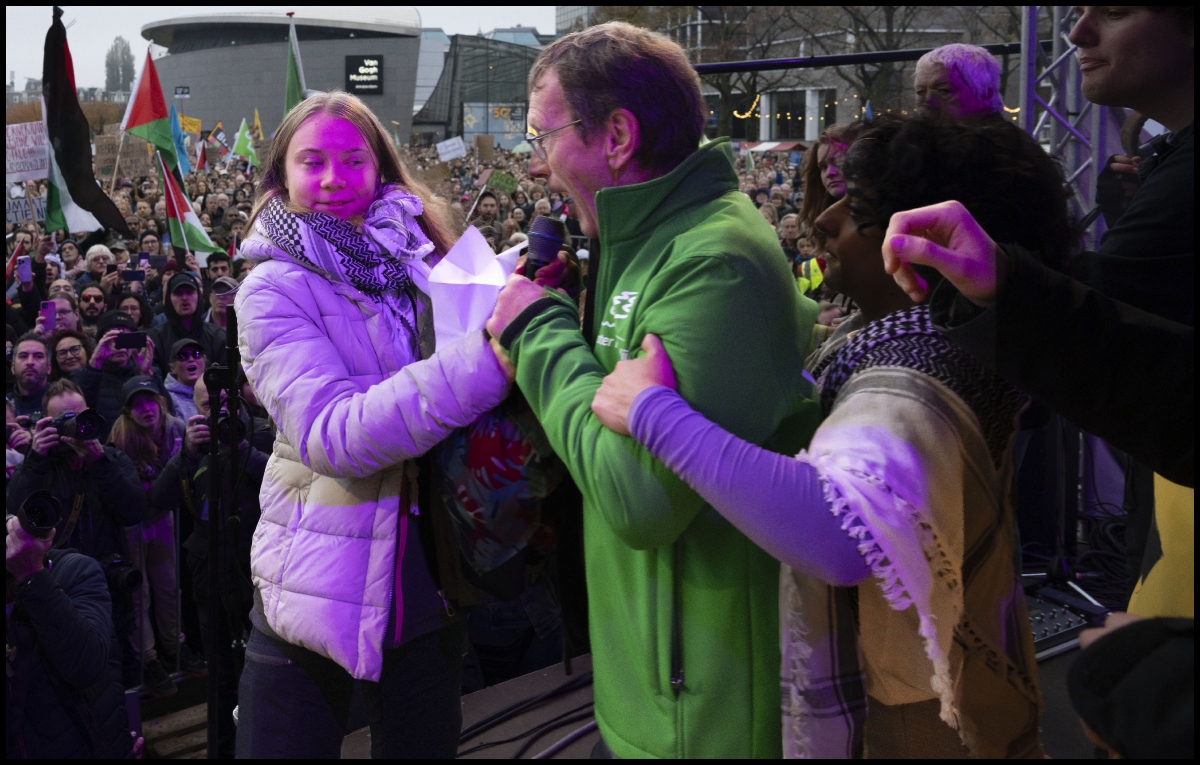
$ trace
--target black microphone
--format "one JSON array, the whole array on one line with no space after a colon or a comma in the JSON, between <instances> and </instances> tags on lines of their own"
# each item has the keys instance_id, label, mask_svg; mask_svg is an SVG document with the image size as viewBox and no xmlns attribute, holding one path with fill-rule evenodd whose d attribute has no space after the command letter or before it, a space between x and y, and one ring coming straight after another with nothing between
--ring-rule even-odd
<instances>
[{"instance_id":1,"label":"black microphone","mask_svg":"<svg viewBox=\"0 0 1200 765\"><path fill-rule=\"evenodd\" d=\"M528 229L528 238L527 259L525 267L524 276L532 280L539 269L555 261L564 241L565 228L559 220L545 216L538 216L533 219Z\"/></svg>"}]
</instances>

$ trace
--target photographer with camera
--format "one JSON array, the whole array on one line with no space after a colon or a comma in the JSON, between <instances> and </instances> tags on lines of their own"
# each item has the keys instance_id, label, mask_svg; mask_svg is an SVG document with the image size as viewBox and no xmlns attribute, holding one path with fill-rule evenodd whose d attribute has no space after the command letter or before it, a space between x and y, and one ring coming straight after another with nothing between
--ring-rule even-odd
<instances>
[{"instance_id":1,"label":"photographer with camera","mask_svg":"<svg viewBox=\"0 0 1200 765\"><path fill-rule=\"evenodd\" d=\"M248 443L249 423L239 415L227 412L224 394L217 436L222 460L233 467L220 471L225 498L236 481L234 508L224 504L226 538L220 546L221 558L215 565L209 559L209 446L212 436L208 420L211 411L208 390L202 377L195 382L194 402L199 414L188 418L183 448L172 457L154 482L149 496L151 507L181 506L192 513L194 528L184 543L209 671L218 673L219 701L219 758L234 757L236 733L231 713L237 704L237 690L244 663L244 645L251 628L249 614L253 604L253 587L249 578L252 537L261 512L258 499L268 455ZM209 575L215 570L220 578L222 598L219 609L209 603ZM212 619L218 619L219 640L214 646L209 638ZM236 444L236 457L229 458Z\"/></svg>"},{"instance_id":2,"label":"photographer with camera","mask_svg":"<svg viewBox=\"0 0 1200 765\"><path fill-rule=\"evenodd\" d=\"M99 440L106 443L111 428L120 414L123 406L123 386L134 377L153 375L154 347L146 333L138 331L137 323L126 313L116 310L103 313L97 324L97 336L99 340L88 364L71 373L70 378L81 389L88 405L103 417L106 423ZM160 393L164 392L160 381L156 380L156 387Z\"/></svg>"},{"instance_id":3,"label":"photographer with camera","mask_svg":"<svg viewBox=\"0 0 1200 765\"><path fill-rule=\"evenodd\" d=\"M59 513L47 494L42 492L7 521L6 554L6 753L7 759L96 758L129 758L133 752L120 676L120 652L113 629L110 601L103 572L96 562L72 550L52 550L57 530L51 523Z\"/></svg>"},{"instance_id":4,"label":"photographer with camera","mask_svg":"<svg viewBox=\"0 0 1200 765\"><path fill-rule=\"evenodd\" d=\"M47 489L63 508L57 531L58 546L75 549L101 562L112 596L114 621L119 639L126 640L133 629L131 592L140 585L140 573L129 565L125 528L142 522L147 502L135 468L129 457L114 447L102 445L99 439L104 419L88 408L79 387L67 380L58 380L47 388L42 407L45 416L35 423L30 451L9 482L5 498L8 507L19 507L36 491Z\"/></svg>"}]
</instances>

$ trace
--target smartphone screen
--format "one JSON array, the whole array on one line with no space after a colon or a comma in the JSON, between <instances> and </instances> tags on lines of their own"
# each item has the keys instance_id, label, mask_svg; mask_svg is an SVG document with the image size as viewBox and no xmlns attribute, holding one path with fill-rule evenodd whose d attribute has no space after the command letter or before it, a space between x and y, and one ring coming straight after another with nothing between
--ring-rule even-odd
<instances>
[{"instance_id":1,"label":"smartphone screen","mask_svg":"<svg viewBox=\"0 0 1200 765\"><path fill-rule=\"evenodd\" d=\"M145 270L127 270L122 272L122 279L127 282L145 282Z\"/></svg>"},{"instance_id":2,"label":"smartphone screen","mask_svg":"<svg viewBox=\"0 0 1200 765\"><path fill-rule=\"evenodd\" d=\"M161 272L167 261L167 255L149 255L148 257L149 267Z\"/></svg>"},{"instance_id":3,"label":"smartphone screen","mask_svg":"<svg viewBox=\"0 0 1200 765\"><path fill-rule=\"evenodd\" d=\"M43 319L43 326L46 331L53 332L56 328L56 303L53 301L43 301L40 306L40 314Z\"/></svg>"},{"instance_id":4,"label":"smartphone screen","mask_svg":"<svg viewBox=\"0 0 1200 765\"><path fill-rule=\"evenodd\" d=\"M119 265L111 264L106 267L106 274L110 274L115 273L120 269Z\"/></svg>"},{"instance_id":5,"label":"smartphone screen","mask_svg":"<svg viewBox=\"0 0 1200 765\"><path fill-rule=\"evenodd\" d=\"M128 349L140 349L146 346L147 333L143 332L125 332L117 336L114 342L114 348L119 350Z\"/></svg>"}]
</instances>

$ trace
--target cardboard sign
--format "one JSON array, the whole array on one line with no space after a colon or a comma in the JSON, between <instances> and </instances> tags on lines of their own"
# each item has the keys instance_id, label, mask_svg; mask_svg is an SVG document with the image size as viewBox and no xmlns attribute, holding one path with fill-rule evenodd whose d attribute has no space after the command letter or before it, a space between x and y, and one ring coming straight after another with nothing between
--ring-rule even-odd
<instances>
[{"instance_id":1,"label":"cardboard sign","mask_svg":"<svg viewBox=\"0 0 1200 765\"><path fill-rule=\"evenodd\" d=\"M95 150L94 158L95 172L97 179L111 180L115 171L121 178L136 178L154 174L153 154L149 150L149 144L142 139L125 134L123 146L120 150L119 167L117 165L118 148L121 144L121 135L101 135L96 137L94 142Z\"/></svg>"},{"instance_id":2,"label":"cardboard sign","mask_svg":"<svg viewBox=\"0 0 1200 765\"><path fill-rule=\"evenodd\" d=\"M44 122L38 121L6 125L6 183L45 179L49 177L49 147Z\"/></svg>"},{"instance_id":3,"label":"cardboard sign","mask_svg":"<svg viewBox=\"0 0 1200 765\"><path fill-rule=\"evenodd\" d=\"M422 174L424 179L427 184L432 186L449 179L451 176L450 166L445 163L439 162L433 164L424 170Z\"/></svg>"},{"instance_id":4,"label":"cardboard sign","mask_svg":"<svg viewBox=\"0 0 1200 765\"><path fill-rule=\"evenodd\" d=\"M41 221L45 219L45 212L46 200L45 195L31 198L6 199L6 224L19 225L28 220L34 220Z\"/></svg>"},{"instance_id":5,"label":"cardboard sign","mask_svg":"<svg viewBox=\"0 0 1200 765\"><path fill-rule=\"evenodd\" d=\"M456 136L436 144L439 161L444 162L457 158L465 157L467 153L465 144L461 136Z\"/></svg>"},{"instance_id":6,"label":"cardboard sign","mask_svg":"<svg viewBox=\"0 0 1200 765\"><path fill-rule=\"evenodd\" d=\"M494 161L494 150L495 146L493 136L486 134L475 134L474 140L478 161L485 163L490 163Z\"/></svg>"}]
</instances>

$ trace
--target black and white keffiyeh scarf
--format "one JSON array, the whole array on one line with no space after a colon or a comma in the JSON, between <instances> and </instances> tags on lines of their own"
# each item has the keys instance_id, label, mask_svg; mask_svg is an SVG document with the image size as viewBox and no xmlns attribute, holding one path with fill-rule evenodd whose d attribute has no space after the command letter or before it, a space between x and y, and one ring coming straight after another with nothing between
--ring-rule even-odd
<instances>
[{"instance_id":1,"label":"black and white keffiyeh scarf","mask_svg":"<svg viewBox=\"0 0 1200 765\"><path fill-rule=\"evenodd\" d=\"M348 284L372 300L383 303L407 302L404 298L414 285L423 292L427 291L428 268L423 259L435 249L416 219L424 211L420 199L397 185L385 187L370 209L362 226L319 212L296 213L289 211L279 197L272 198L259 215L256 224L274 244L298 262L334 280Z\"/></svg>"},{"instance_id":2,"label":"black and white keffiyeh scarf","mask_svg":"<svg viewBox=\"0 0 1200 765\"><path fill-rule=\"evenodd\" d=\"M828 416L838 396L853 374L875 367L904 367L929 375L949 388L962 399L978 418L994 462L998 464L1014 424L1014 418L1028 399L1010 384L992 372L956 345L933 325L928 305L918 305L870 322L852 335L838 351L825 357L812 372L819 380L822 410Z\"/></svg>"},{"instance_id":3,"label":"black and white keffiyeh scarf","mask_svg":"<svg viewBox=\"0 0 1200 765\"><path fill-rule=\"evenodd\" d=\"M417 220L424 210L421 199L397 185L388 185L381 190L361 226L323 213L290 211L279 197L271 199L258 216L255 226L280 250L298 264L329 279L349 286L382 308L397 347L415 349L419 340L422 316L417 292L428 295L428 276L431 268L424 259L436 249Z\"/></svg>"}]
</instances>

